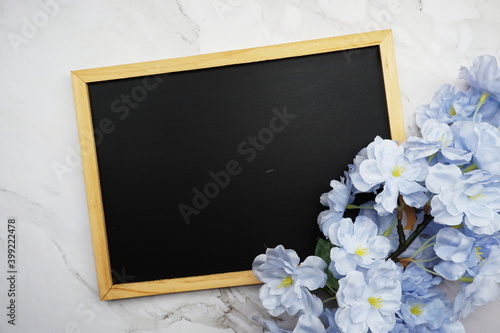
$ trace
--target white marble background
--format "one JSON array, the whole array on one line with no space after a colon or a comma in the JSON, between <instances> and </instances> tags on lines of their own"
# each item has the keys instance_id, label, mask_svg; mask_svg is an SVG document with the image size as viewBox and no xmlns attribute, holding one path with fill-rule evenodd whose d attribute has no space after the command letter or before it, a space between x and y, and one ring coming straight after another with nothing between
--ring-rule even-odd
<instances>
[{"instance_id":1,"label":"white marble background","mask_svg":"<svg viewBox=\"0 0 500 333\"><path fill-rule=\"evenodd\" d=\"M78 138L70 75L71 70L139 62L333 36L389 28L393 29L403 105L408 133L415 134L413 115L417 106L428 102L440 84L457 82L459 66L471 64L474 57L483 54L500 55L500 2L496 0L401 0L377 1L355 0L163 0L0 0L0 320L0 332L135 332L177 332L263 332L250 318L254 315L267 316L258 301L256 286L194 292L106 302L99 301L82 172L78 153ZM6 265L8 217L17 219L18 271L16 326L8 325ZM493 302L479 310L464 322L469 332L499 332L499 302ZM65 166L56 173L54 166Z\"/></svg>"}]
</instances>

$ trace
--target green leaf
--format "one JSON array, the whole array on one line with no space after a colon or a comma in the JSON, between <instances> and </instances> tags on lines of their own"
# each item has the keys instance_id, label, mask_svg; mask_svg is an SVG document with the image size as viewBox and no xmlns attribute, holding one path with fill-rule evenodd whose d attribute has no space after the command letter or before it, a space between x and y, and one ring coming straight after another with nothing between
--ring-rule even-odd
<instances>
[{"instance_id":1,"label":"green leaf","mask_svg":"<svg viewBox=\"0 0 500 333\"><path fill-rule=\"evenodd\" d=\"M330 261L330 251L334 246L332 243L322 238L319 238L315 249L315 255L321 258L326 262L329 263Z\"/></svg>"},{"instance_id":2,"label":"green leaf","mask_svg":"<svg viewBox=\"0 0 500 333\"><path fill-rule=\"evenodd\" d=\"M330 251L334 246L331 242L324 239L320 238L317 243L315 250L315 255L323 259L327 263L327 267L324 272L327 274L327 281L325 287L322 289L326 292L331 296L335 296L338 289L339 288L338 281L333 275L329 269L328 270L328 266L331 262L330 255Z\"/></svg>"}]
</instances>

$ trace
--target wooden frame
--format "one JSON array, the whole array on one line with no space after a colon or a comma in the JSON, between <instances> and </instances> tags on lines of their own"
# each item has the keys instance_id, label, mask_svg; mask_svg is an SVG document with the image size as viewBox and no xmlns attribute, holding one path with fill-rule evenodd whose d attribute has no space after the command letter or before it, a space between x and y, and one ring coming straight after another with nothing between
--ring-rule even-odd
<instances>
[{"instance_id":1,"label":"wooden frame","mask_svg":"<svg viewBox=\"0 0 500 333\"><path fill-rule=\"evenodd\" d=\"M392 34L390 30L374 32L248 49L180 58L92 69L74 71L71 73L80 139L91 229L100 298L106 300L185 291L254 284L259 283L250 271L234 272L193 277L143 282L113 284L106 231L97 157L88 87L89 83L206 68L254 62L346 50L346 51L369 46L378 46L380 50L386 97L389 114L391 135L394 140L404 141L405 137L398 80L394 55Z\"/></svg>"}]
</instances>

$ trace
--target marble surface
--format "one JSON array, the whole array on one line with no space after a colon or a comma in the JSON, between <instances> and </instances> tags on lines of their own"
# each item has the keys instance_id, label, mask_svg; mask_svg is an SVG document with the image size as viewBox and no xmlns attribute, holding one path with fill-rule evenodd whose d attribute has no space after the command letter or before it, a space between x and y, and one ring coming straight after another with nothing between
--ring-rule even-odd
<instances>
[{"instance_id":1,"label":"marble surface","mask_svg":"<svg viewBox=\"0 0 500 333\"><path fill-rule=\"evenodd\" d=\"M393 29L403 106L408 134L416 134L413 117L417 105L428 103L440 84L457 82L459 66L470 65L474 57L483 54L500 55L500 2L495 0L395 0L383 1L349 0L180 0L176 1L130 0L0 0L0 7L0 261L0 332L89 332L180 333L263 332L251 317L257 315L268 317L258 301L258 286L222 289L103 302L98 300L97 287L81 163L78 152L78 137L70 76L73 70L170 58L341 35L387 28ZM17 247L16 326L8 324L7 235L7 220L16 219ZM500 303L492 302L464 320L468 332L498 332ZM287 318L282 318L285 327L292 325Z\"/></svg>"}]
</instances>

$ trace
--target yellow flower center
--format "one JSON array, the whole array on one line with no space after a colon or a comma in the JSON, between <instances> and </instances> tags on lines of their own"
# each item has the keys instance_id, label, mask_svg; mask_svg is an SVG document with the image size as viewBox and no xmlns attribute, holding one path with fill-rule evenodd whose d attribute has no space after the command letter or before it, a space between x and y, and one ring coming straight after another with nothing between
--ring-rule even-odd
<instances>
[{"instance_id":1,"label":"yellow flower center","mask_svg":"<svg viewBox=\"0 0 500 333\"><path fill-rule=\"evenodd\" d=\"M380 309L382 307L383 301L382 297L380 296L373 297L373 296L368 298L368 301L372 307L376 309Z\"/></svg>"},{"instance_id":2,"label":"yellow flower center","mask_svg":"<svg viewBox=\"0 0 500 333\"><path fill-rule=\"evenodd\" d=\"M283 277L282 280L281 284L277 287L277 289L282 288L282 287L287 288L293 284L293 278L290 276L285 276L287 277Z\"/></svg>"},{"instance_id":3,"label":"yellow flower center","mask_svg":"<svg viewBox=\"0 0 500 333\"><path fill-rule=\"evenodd\" d=\"M480 261L484 261L484 260L483 256L482 258L483 252L481 252L481 247L475 247L474 250L475 248L475 253L479 259Z\"/></svg>"},{"instance_id":4,"label":"yellow flower center","mask_svg":"<svg viewBox=\"0 0 500 333\"><path fill-rule=\"evenodd\" d=\"M365 247L361 247L363 246L358 245L355 251L355 255L356 254L362 257L363 256L369 253L368 249Z\"/></svg>"},{"instance_id":5,"label":"yellow flower center","mask_svg":"<svg viewBox=\"0 0 500 333\"><path fill-rule=\"evenodd\" d=\"M457 113L456 114L456 110L453 105L448 112L451 116L455 116Z\"/></svg>"},{"instance_id":6,"label":"yellow flower center","mask_svg":"<svg viewBox=\"0 0 500 333\"><path fill-rule=\"evenodd\" d=\"M392 175L395 177L399 177L405 172L406 168L404 165L398 165L393 168Z\"/></svg>"},{"instance_id":7,"label":"yellow flower center","mask_svg":"<svg viewBox=\"0 0 500 333\"><path fill-rule=\"evenodd\" d=\"M482 193L478 193L480 194L477 194L473 196L468 196L470 199L475 201L476 200L482 199L483 201L486 197L486 195Z\"/></svg>"},{"instance_id":8,"label":"yellow flower center","mask_svg":"<svg viewBox=\"0 0 500 333\"><path fill-rule=\"evenodd\" d=\"M445 134L443 133L439 139L436 141L438 141L442 142L443 145L447 147L449 146L449 144L453 141L451 140L445 141Z\"/></svg>"},{"instance_id":9,"label":"yellow flower center","mask_svg":"<svg viewBox=\"0 0 500 333\"><path fill-rule=\"evenodd\" d=\"M490 93L486 92L482 92L482 94L478 103L477 108L478 109L482 106L491 95Z\"/></svg>"},{"instance_id":10,"label":"yellow flower center","mask_svg":"<svg viewBox=\"0 0 500 333\"><path fill-rule=\"evenodd\" d=\"M423 309L423 305L420 303L418 303L410 308L410 312L414 315L420 315L424 312Z\"/></svg>"}]
</instances>

